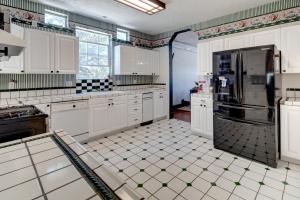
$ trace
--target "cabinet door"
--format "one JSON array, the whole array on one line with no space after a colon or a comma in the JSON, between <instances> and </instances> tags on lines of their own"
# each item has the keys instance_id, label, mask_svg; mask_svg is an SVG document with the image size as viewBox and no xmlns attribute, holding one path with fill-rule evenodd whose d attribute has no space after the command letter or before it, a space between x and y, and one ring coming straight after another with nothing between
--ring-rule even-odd
<instances>
[{"instance_id":1,"label":"cabinet door","mask_svg":"<svg viewBox=\"0 0 300 200\"><path fill-rule=\"evenodd\" d=\"M149 52L150 56L150 60L149 71L148 69L149 73L147 74L151 75L155 75L158 76L159 74L159 52L153 50Z\"/></svg>"},{"instance_id":2,"label":"cabinet door","mask_svg":"<svg viewBox=\"0 0 300 200\"><path fill-rule=\"evenodd\" d=\"M251 45L251 40L249 34L247 34L245 35L234 36L227 38L225 38L224 41L225 46L225 50L237 49L241 48L250 47Z\"/></svg>"},{"instance_id":3,"label":"cabinet door","mask_svg":"<svg viewBox=\"0 0 300 200\"><path fill-rule=\"evenodd\" d=\"M251 46L255 46L272 45L276 45L279 50L280 48L280 29L274 29L276 30L271 30L263 31L251 34Z\"/></svg>"},{"instance_id":4,"label":"cabinet door","mask_svg":"<svg viewBox=\"0 0 300 200\"><path fill-rule=\"evenodd\" d=\"M300 140L300 135L299 133L300 125L299 121L300 117L300 107L292 106L281 106L281 150L282 156L284 156L295 159L300 160L300 144L299 146Z\"/></svg>"},{"instance_id":5,"label":"cabinet door","mask_svg":"<svg viewBox=\"0 0 300 200\"><path fill-rule=\"evenodd\" d=\"M206 109L206 114L207 118L206 122L207 124L206 129L208 130L206 130L208 137L213 138L213 107L211 106L207 106Z\"/></svg>"},{"instance_id":6,"label":"cabinet door","mask_svg":"<svg viewBox=\"0 0 300 200\"><path fill-rule=\"evenodd\" d=\"M150 75L149 66L149 60L150 62L149 54L148 50L143 49L139 48L136 48L136 53L137 59L136 66L135 70L134 70L136 74L141 75Z\"/></svg>"},{"instance_id":7,"label":"cabinet door","mask_svg":"<svg viewBox=\"0 0 300 200\"><path fill-rule=\"evenodd\" d=\"M281 29L281 40L282 60L282 72L285 73L300 73L300 58L299 54L300 50L300 25L296 25L298 26L285 27Z\"/></svg>"},{"instance_id":8,"label":"cabinet door","mask_svg":"<svg viewBox=\"0 0 300 200\"><path fill-rule=\"evenodd\" d=\"M111 127L110 128L109 114L109 110L107 105L105 104L101 105L95 105L91 107L90 108L90 132L89 130L90 136L97 136L107 132Z\"/></svg>"},{"instance_id":9,"label":"cabinet door","mask_svg":"<svg viewBox=\"0 0 300 200\"><path fill-rule=\"evenodd\" d=\"M201 109L200 105L196 104L197 103L193 104L192 102L191 107L191 128L192 130L197 132L201 132L201 126L200 122L201 114Z\"/></svg>"},{"instance_id":10,"label":"cabinet door","mask_svg":"<svg viewBox=\"0 0 300 200\"><path fill-rule=\"evenodd\" d=\"M208 74L212 75L213 73L213 53L216 52L223 51L224 49L224 39L216 39L218 40L214 40L210 41L209 56L209 65L207 69L207 74Z\"/></svg>"},{"instance_id":11,"label":"cabinet door","mask_svg":"<svg viewBox=\"0 0 300 200\"><path fill-rule=\"evenodd\" d=\"M198 59L197 57L198 62L198 66L197 71L198 71L198 75L208 75L208 70L210 62L210 52L209 54L210 45L208 41L204 42L200 42L197 46L198 52Z\"/></svg>"},{"instance_id":12,"label":"cabinet door","mask_svg":"<svg viewBox=\"0 0 300 200\"><path fill-rule=\"evenodd\" d=\"M25 34L25 39L27 42L27 46L25 49L25 72L28 73L53 73L54 69L54 38L55 34L49 32L32 29L26 29Z\"/></svg>"},{"instance_id":13,"label":"cabinet door","mask_svg":"<svg viewBox=\"0 0 300 200\"><path fill-rule=\"evenodd\" d=\"M207 134L207 110L205 106L206 105L200 105L200 133L205 134Z\"/></svg>"},{"instance_id":14,"label":"cabinet door","mask_svg":"<svg viewBox=\"0 0 300 200\"><path fill-rule=\"evenodd\" d=\"M165 97L166 99L164 92L154 92L154 119L156 119L164 117L166 112L165 111Z\"/></svg>"},{"instance_id":15,"label":"cabinet door","mask_svg":"<svg viewBox=\"0 0 300 200\"><path fill-rule=\"evenodd\" d=\"M77 37L62 35L57 34L56 36L55 51L55 71L56 73L67 74L74 74L78 73L79 69L79 40Z\"/></svg>"},{"instance_id":16,"label":"cabinet door","mask_svg":"<svg viewBox=\"0 0 300 200\"><path fill-rule=\"evenodd\" d=\"M0 62L0 73L20 73L24 71L24 54L22 51L19 56L13 56L7 61ZM11 34L18 37L22 39L24 39L24 28L16 25L15 24L11 24Z\"/></svg>"},{"instance_id":17,"label":"cabinet door","mask_svg":"<svg viewBox=\"0 0 300 200\"><path fill-rule=\"evenodd\" d=\"M134 71L136 63L136 50L134 47L121 45L115 47L114 62L115 65L114 66L115 70L114 71L116 75L130 75L134 74Z\"/></svg>"},{"instance_id":18,"label":"cabinet door","mask_svg":"<svg viewBox=\"0 0 300 200\"><path fill-rule=\"evenodd\" d=\"M116 104L110 107L109 108L109 124L111 128L111 130L114 130L126 127L127 125L127 106L124 102L124 104Z\"/></svg>"}]
</instances>

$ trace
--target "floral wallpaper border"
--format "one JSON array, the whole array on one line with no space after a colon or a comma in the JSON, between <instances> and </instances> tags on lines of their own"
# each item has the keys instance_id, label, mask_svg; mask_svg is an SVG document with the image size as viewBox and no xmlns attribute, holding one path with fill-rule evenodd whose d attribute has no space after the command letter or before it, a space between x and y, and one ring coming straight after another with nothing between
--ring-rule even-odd
<instances>
[{"instance_id":1,"label":"floral wallpaper border","mask_svg":"<svg viewBox=\"0 0 300 200\"><path fill-rule=\"evenodd\" d=\"M242 32L278 25L298 21L300 21L300 7L296 7L298 8L294 8L273 13L265 15L247 19L231 23L221 25L202 30L196 31L195 32L198 36L199 40L232 34ZM154 48L162 47L168 45L169 41L171 37L164 38L155 41L150 45Z\"/></svg>"}]
</instances>

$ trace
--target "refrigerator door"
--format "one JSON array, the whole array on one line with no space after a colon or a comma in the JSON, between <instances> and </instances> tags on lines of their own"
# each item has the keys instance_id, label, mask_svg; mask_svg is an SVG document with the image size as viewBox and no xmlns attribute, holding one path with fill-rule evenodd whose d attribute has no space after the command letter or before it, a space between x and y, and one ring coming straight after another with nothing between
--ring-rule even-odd
<instances>
[{"instance_id":1,"label":"refrigerator door","mask_svg":"<svg viewBox=\"0 0 300 200\"><path fill-rule=\"evenodd\" d=\"M228 51L222 52L214 53L213 58L213 77L214 97L214 101L225 102L223 103L239 104L240 97L239 90L239 79L238 79L240 60L240 55L238 51Z\"/></svg>"},{"instance_id":2,"label":"refrigerator door","mask_svg":"<svg viewBox=\"0 0 300 200\"><path fill-rule=\"evenodd\" d=\"M275 94L274 61L274 46L266 46L264 47L253 48L241 51L240 74L240 88L239 86L240 101L241 105L247 105L263 107L274 108L275 104Z\"/></svg>"}]
</instances>

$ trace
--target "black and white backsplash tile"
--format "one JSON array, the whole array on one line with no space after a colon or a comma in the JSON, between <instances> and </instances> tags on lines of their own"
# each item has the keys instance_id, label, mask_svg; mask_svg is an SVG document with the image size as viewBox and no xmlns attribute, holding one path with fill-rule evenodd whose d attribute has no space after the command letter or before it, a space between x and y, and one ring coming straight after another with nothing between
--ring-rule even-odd
<instances>
[{"instance_id":1,"label":"black and white backsplash tile","mask_svg":"<svg viewBox=\"0 0 300 200\"><path fill-rule=\"evenodd\" d=\"M109 91L113 90L113 81L114 80L106 78L108 79L78 79L76 82L76 93L83 93L97 91Z\"/></svg>"}]
</instances>

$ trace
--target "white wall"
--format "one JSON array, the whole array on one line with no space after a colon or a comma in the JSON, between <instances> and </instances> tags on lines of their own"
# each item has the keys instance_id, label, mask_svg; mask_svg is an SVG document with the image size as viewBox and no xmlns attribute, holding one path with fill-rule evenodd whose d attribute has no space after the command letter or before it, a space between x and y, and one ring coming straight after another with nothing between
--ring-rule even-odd
<instances>
[{"instance_id":1,"label":"white wall","mask_svg":"<svg viewBox=\"0 0 300 200\"><path fill-rule=\"evenodd\" d=\"M186 101L190 101L190 89L192 89L195 85L194 81L198 81L197 70L197 51L196 47L195 47L181 43L174 42L173 51L174 55L173 62L173 105L176 105L181 104L181 100L183 99Z\"/></svg>"}]
</instances>

